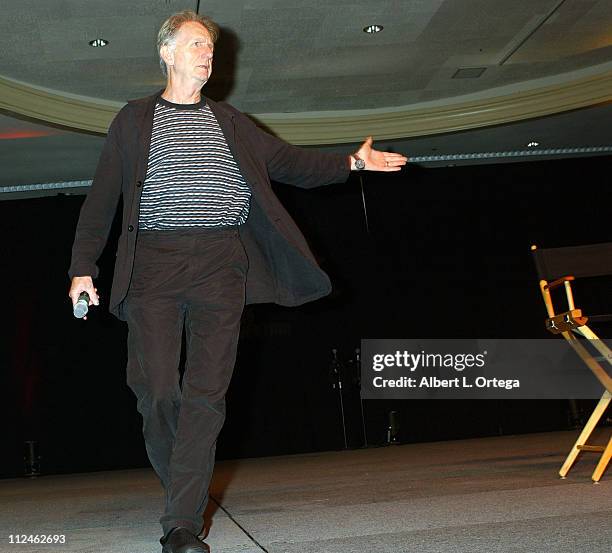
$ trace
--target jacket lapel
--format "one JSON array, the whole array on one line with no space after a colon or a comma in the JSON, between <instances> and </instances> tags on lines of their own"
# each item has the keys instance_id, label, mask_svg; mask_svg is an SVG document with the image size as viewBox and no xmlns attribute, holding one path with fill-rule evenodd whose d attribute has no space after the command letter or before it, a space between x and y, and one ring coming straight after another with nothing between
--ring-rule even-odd
<instances>
[{"instance_id":1,"label":"jacket lapel","mask_svg":"<svg viewBox=\"0 0 612 553\"><path fill-rule=\"evenodd\" d=\"M151 142L154 111L157 99L163 91L162 89L155 94L144 99L139 109L136 113L135 119L135 123L138 140L137 165L137 180L144 181L147 171L150 146Z\"/></svg>"}]
</instances>

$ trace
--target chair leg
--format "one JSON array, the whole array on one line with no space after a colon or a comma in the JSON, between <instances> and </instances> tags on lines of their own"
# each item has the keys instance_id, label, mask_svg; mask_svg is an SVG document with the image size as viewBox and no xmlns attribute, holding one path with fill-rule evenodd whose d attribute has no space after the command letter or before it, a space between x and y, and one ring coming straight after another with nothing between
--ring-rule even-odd
<instances>
[{"instance_id":1,"label":"chair leg","mask_svg":"<svg viewBox=\"0 0 612 553\"><path fill-rule=\"evenodd\" d=\"M607 466L609 462L612 457L612 437L611 437L605 450L601 457L599 462L592 476L592 480L595 482L598 482L605 471Z\"/></svg>"},{"instance_id":2,"label":"chair leg","mask_svg":"<svg viewBox=\"0 0 612 553\"><path fill-rule=\"evenodd\" d=\"M602 416L610 403L612 396L608 391L605 391L587 422L570 452L567 457L562 467L559 472L560 478L565 478L575 461L580 452L580 446L584 446ZM603 462L603 459L610 448L610 444L599 463ZM605 468L605 465L599 476L601 477ZM595 473L592 478L595 479ZM598 466L596 473L599 468Z\"/></svg>"}]
</instances>

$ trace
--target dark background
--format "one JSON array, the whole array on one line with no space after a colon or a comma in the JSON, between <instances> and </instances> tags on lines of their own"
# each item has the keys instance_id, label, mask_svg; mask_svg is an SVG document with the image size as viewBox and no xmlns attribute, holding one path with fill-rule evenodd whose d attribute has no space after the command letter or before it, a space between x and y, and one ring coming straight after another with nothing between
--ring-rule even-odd
<instances>
[{"instance_id":1,"label":"dark background","mask_svg":"<svg viewBox=\"0 0 612 553\"><path fill-rule=\"evenodd\" d=\"M275 184L278 195L299 224L335 287L332 296L291 310L272 305L251 306L245 310L237 366L228 397L228 418L218 443L218 459L340 449L343 445L337 396L329 377L332 347L344 364L345 405L349 445L356 448L363 443L355 367L350 362L362 338L468 337L513 338L545 338L545 311L529 249L531 244L547 247L611 241L609 177L612 157L426 169L408 165L400 174L363 174L369 225L367 233L358 176L353 174L347 183L308 191ZM84 196L64 196L0 202L1 301L5 324L0 340L3 407L0 476L11 477L24 474L23 441L38 440L43 474L148 466L135 399L125 383L126 326L106 312L118 225L100 262L101 278L96 282L104 302L85 323L72 318L67 275L75 226ZM568 427L568 401L371 401L364 402L369 444L385 444L389 411L397 410L402 443L564 429ZM593 300L577 288L576 301L580 305Z\"/></svg>"}]
</instances>

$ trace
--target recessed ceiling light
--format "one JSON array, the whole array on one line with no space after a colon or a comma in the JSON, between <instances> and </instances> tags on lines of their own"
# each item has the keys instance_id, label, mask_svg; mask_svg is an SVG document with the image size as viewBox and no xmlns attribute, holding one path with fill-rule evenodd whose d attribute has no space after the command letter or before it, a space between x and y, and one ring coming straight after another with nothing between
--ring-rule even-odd
<instances>
[{"instance_id":1,"label":"recessed ceiling light","mask_svg":"<svg viewBox=\"0 0 612 553\"><path fill-rule=\"evenodd\" d=\"M382 31L384 27L381 25L372 24L374 25L369 25L363 28L363 31L366 33L374 34Z\"/></svg>"},{"instance_id":2,"label":"recessed ceiling light","mask_svg":"<svg viewBox=\"0 0 612 553\"><path fill-rule=\"evenodd\" d=\"M531 148L535 148L535 147L539 146L539 142L535 141L530 141L527 145L527 147Z\"/></svg>"},{"instance_id":3,"label":"recessed ceiling light","mask_svg":"<svg viewBox=\"0 0 612 553\"><path fill-rule=\"evenodd\" d=\"M98 38L93 40L89 41L89 45L93 47L103 47L109 44L109 41L106 40L101 38Z\"/></svg>"}]
</instances>

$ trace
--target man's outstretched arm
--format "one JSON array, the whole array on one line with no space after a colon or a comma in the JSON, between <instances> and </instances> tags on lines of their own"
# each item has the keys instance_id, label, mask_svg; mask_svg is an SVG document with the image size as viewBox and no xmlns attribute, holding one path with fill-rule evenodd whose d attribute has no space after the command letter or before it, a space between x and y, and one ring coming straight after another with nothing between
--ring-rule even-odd
<instances>
[{"instance_id":1,"label":"man's outstretched arm","mask_svg":"<svg viewBox=\"0 0 612 553\"><path fill-rule=\"evenodd\" d=\"M353 155L332 154L313 149L302 148L291 145L262 131L259 131L267 136L265 140L270 156L267 162L268 169L271 179L293 185L308 188L347 180L349 171L356 170L357 157L363 161L365 165L362 169L370 171L394 172L400 171L402 166L406 164L408 158L401 154L379 151L372 148L373 139L369 136ZM331 180L321 180L321 175L326 173L327 166L331 164L340 165L344 171Z\"/></svg>"}]
</instances>

